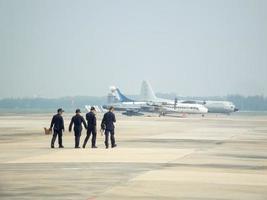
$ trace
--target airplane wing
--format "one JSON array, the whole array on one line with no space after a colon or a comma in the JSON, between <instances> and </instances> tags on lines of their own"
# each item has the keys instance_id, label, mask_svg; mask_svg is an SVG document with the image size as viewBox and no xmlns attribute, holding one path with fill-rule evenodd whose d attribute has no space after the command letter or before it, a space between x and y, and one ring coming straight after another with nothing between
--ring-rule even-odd
<instances>
[{"instance_id":1,"label":"airplane wing","mask_svg":"<svg viewBox=\"0 0 267 200\"><path fill-rule=\"evenodd\" d=\"M93 105L93 107L95 107L96 112L103 113L107 111L106 109L105 109L101 106L97 105ZM89 113L92 106L90 105L85 105L85 108Z\"/></svg>"},{"instance_id":2,"label":"airplane wing","mask_svg":"<svg viewBox=\"0 0 267 200\"><path fill-rule=\"evenodd\" d=\"M140 116L145 114L139 111L141 110L135 109L128 109L124 112L122 112L123 115L132 116Z\"/></svg>"}]
</instances>

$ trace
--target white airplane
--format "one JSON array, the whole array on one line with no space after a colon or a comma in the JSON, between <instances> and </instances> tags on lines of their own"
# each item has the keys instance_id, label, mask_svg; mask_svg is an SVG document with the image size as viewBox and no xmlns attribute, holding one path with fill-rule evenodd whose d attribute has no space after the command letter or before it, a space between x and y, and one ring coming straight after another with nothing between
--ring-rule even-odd
<instances>
[{"instance_id":1,"label":"white airplane","mask_svg":"<svg viewBox=\"0 0 267 200\"><path fill-rule=\"evenodd\" d=\"M159 115L173 114L177 113L190 114L205 114L209 111L208 110L205 106L198 104L191 104L179 103L176 101L167 100L158 98L155 95L150 85L144 85L145 87L142 86L141 94L145 97L143 101L135 101L130 99L121 93L119 89L115 87L111 87L111 92L115 97L117 101L116 103L112 103L112 107L113 106L118 110L123 110L133 114L135 110L137 113L143 112L156 112L161 114ZM105 108L108 106L102 106Z\"/></svg>"},{"instance_id":2,"label":"white airplane","mask_svg":"<svg viewBox=\"0 0 267 200\"><path fill-rule=\"evenodd\" d=\"M185 105L192 104L192 105L199 104L205 106L208 110L208 112L213 113L229 113L238 111L238 110L232 102L228 101L212 101L188 100L182 100L180 101L174 100L181 104L187 104ZM140 96L142 100L147 100L155 102L161 102L164 104L169 105L173 105L174 103L174 101L167 99L157 98L154 93L152 88L148 81L143 81L142 83L141 90L141 94Z\"/></svg>"},{"instance_id":3,"label":"white airplane","mask_svg":"<svg viewBox=\"0 0 267 200\"><path fill-rule=\"evenodd\" d=\"M206 114L208 111L208 109L204 106L200 104L196 103L189 104L185 103L181 103L176 100L178 99L173 100L160 98L156 97L156 96L151 86L147 81L143 81L142 83L140 97L141 100L146 101L153 105L159 105L162 107L163 113L176 113L195 114Z\"/></svg>"}]
</instances>

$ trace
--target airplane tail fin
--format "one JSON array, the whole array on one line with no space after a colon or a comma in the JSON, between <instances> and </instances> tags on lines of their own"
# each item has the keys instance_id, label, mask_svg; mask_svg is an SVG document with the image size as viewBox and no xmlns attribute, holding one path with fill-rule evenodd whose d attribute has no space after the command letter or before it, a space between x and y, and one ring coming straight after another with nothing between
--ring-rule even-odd
<instances>
[{"instance_id":1,"label":"airplane tail fin","mask_svg":"<svg viewBox=\"0 0 267 200\"><path fill-rule=\"evenodd\" d=\"M151 86L148 81L143 81L141 87L141 89L140 98L145 101L155 101L157 98Z\"/></svg>"},{"instance_id":2,"label":"airplane tail fin","mask_svg":"<svg viewBox=\"0 0 267 200\"><path fill-rule=\"evenodd\" d=\"M130 99L121 93L119 89L115 87L111 87L111 91L112 93L116 98L119 102L132 102L134 101Z\"/></svg>"},{"instance_id":3,"label":"airplane tail fin","mask_svg":"<svg viewBox=\"0 0 267 200\"><path fill-rule=\"evenodd\" d=\"M130 99L121 93L119 89L117 87L116 91L117 95L118 96L120 101L123 102L130 102L134 101Z\"/></svg>"}]
</instances>

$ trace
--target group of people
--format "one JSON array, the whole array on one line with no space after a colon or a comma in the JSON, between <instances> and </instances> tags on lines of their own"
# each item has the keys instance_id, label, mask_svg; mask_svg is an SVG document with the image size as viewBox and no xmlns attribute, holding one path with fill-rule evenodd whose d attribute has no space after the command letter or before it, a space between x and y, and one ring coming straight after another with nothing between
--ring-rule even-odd
<instances>
[{"instance_id":1,"label":"group of people","mask_svg":"<svg viewBox=\"0 0 267 200\"><path fill-rule=\"evenodd\" d=\"M96 143L97 132L97 128L96 111L94 107L91 107L90 111L86 115L86 122L82 115L80 109L76 109L75 115L73 116L69 125L69 133L74 129L75 143L75 148L80 148L80 140L81 134L83 127L87 130L87 134L84 140L82 148L85 148L88 141L91 135L92 135L91 143L92 142L91 148L97 148ZM104 114L101 124L101 131L103 131L105 135L105 144L106 148L109 148L109 137L111 141L111 147L113 148L117 146L115 142L114 131L115 127L114 124L116 120L114 112L114 107L110 106L109 111ZM51 121L50 130L51 132L53 129L53 134L51 142L51 148L55 148L54 144L58 136L58 140L59 148L64 148L62 140L62 135L65 130L64 121L62 115L64 111L61 107L57 110L57 114L54 115ZM74 124L74 128L73 127Z\"/></svg>"}]
</instances>

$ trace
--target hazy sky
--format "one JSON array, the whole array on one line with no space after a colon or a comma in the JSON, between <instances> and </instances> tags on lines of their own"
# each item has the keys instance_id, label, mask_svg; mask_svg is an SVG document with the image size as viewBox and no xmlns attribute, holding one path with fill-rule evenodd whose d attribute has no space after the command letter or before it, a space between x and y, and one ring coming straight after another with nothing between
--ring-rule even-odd
<instances>
[{"instance_id":1,"label":"hazy sky","mask_svg":"<svg viewBox=\"0 0 267 200\"><path fill-rule=\"evenodd\" d=\"M93 1L85 0L0 0L0 98L7 97L30 97L37 95L48 97L54 97L80 95L106 95L109 85L116 85L127 94L138 94L140 90L141 80L148 79L156 92L174 92L180 95L197 95L201 96L212 95L242 94L247 95L262 94L267 95L267 0L231 0L227 1L205 0L185 1L173 0L164 0L160 1L152 0L97 0Z\"/></svg>"}]
</instances>

